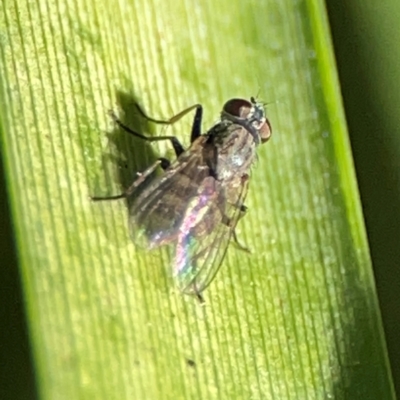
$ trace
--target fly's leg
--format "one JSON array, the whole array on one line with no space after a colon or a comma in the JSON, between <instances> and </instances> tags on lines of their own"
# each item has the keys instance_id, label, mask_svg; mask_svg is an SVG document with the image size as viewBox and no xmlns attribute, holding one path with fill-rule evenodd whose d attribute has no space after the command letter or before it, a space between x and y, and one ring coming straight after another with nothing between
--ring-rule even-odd
<instances>
[{"instance_id":1,"label":"fly's leg","mask_svg":"<svg viewBox=\"0 0 400 400\"><path fill-rule=\"evenodd\" d=\"M233 230L232 234L233 240L235 244L239 249L248 253L251 253L251 250L245 245L240 242L238 238L235 230Z\"/></svg>"},{"instance_id":2,"label":"fly's leg","mask_svg":"<svg viewBox=\"0 0 400 400\"><path fill-rule=\"evenodd\" d=\"M196 104L187 108L169 119L170 120L161 120L155 119L146 115L144 111L140 107L137 103L136 105L137 109L142 116L149 121L158 124L171 125L179 121L180 119L193 110L196 110L192 125L191 136L191 143L201 135L201 125L203 112L203 108L200 104ZM175 155L179 156L180 153Z\"/></svg>"},{"instance_id":3,"label":"fly's leg","mask_svg":"<svg viewBox=\"0 0 400 400\"><path fill-rule=\"evenodd\" d=\"M224 215L222 219L222 223L229 227L232 231L232 237L235 244L239 249L246 252L251 253L251 250L246 246L240 242L235 231L237 222L240 218L242 218L247 211L247 207L243 204L239 205L239 204L235 207L239 208L239 214L238 218L234 221L235 226L231 226L233 225L233 220L225 215Z\"/></svg>"},{"instance_id":4,"label":"fly's leg","mask_svg":"<svg viewBox=\"0 0 400 400\"><path fill-rule=\"evenodd\" d=\"M149 137L141 134L135 131L126 125L120 120L118 118L114 112L110 110L109 114L116 124L121 128L134 136L146 141L151 142L161 141L166 140L170 140L171 143L177 156L184 152L184 148L179 141L175 136L167 136Z\"/></svg>"},{"instance_id":5,"label":"fly's leg","mask_svg":"<svg viewBox=\"0 0 400 400\"><path fill-rule=\"evenodd\" d=\"M198 300L200 304L201 305L205 305L205 303L206 303L204 298L201 294L200 292L196 292L196 297Z\"/></svg>"},{"instance_id":6,"label":"fly's leg","mask_svg":"<svg viewBox=\"0 0 400 400\"><path fill-rule=\"evenodd\" d=\"M201 293L198 289L195 282L191 284L192 286L193 292L192 294L196 297L200 304L201 305L205 305L205 300Z\"/></svg>"},{"instance_id":7,"label":"fly's leg","mask_svg":"<svg viewBox=\"0 0 400 400\"><path fill-rule=\"evenodd\" d=\"M170 167L171 163L168 159L161 157L157 159L160 161L160 166L164 171Z\"/></svg>"},{"instance_id":8,"label":"fly's leg","mask_svg":"<svg viewBox=\"0 0 400 400\"><path fill-rule=\"evenodd\" d=\"M251 253L251 250L245 245L240 242L238 238L235 229L236 229L236 225L235 228L233 230L232 235L234 242L239 249L248 253ZM247 207L243 204L242 204L239 206L240 210L240 214L238 220L244 216L247 211Z\"/></svg>"},{"instance_id":9,"label":"fly's leg","mask_svg":"<svg viewBox=\"0 0 400 400\"><path fill-rule=\"evenodd\" d=\"M145 170L141 173L138 173L138 176L128 188L122 193L118 195L113 196L97 197L91 197L91 201L95 201L116 200L129 197L134 191L137 187L145 181L147 177L153 173L158 166L161 166L164 170L166 165L169 165L169 161L163 158L159 158L158 160Z\"/></svg>"},{"instance_id":10,"label":"fly's leg","mask_svg":"<svg viewBox=\"0 0 400 400\"><path fill-rule=\"evenodd\" d=\"M196 109L195 115L192 126L191 138L191 142L201 135L202 105L196 104L182 111L168 120L158 120L150 117L145 114L141 108L137 104L136 106L140 114L149 121L159 124L170 125L174 124L187 114L193 110ZM127 126L120 120L118 118L112 110L109 113L111 117L122 129L136 137L140 138L149 142L161 141L166 140L170 140L175 152L177 157L184 152L184 148L179 141L175 136L167 136L149 137L141 134L133 130Z\"/></svg>"}]
</instances>

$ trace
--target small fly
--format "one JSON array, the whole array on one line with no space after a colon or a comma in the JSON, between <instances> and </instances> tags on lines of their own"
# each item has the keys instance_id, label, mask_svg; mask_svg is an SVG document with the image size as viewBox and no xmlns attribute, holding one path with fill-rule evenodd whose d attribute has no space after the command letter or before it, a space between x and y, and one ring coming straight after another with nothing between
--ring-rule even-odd
<instances>
[{"instance_id":1,"label":"small fly","mask_svg":"<svg viewBox=\"0 0 400 400\"><path fill-rule=\"evenodd\" d=\"M173 270L180 289L185 293L195 295L202 301L201 292L208 287L215 276L223 260L231 237L237 243L235 228L238 221L246 211L244 202L248 189L250 169L256 158L256 147L270 138L272 131L270 123L265 114L264 105L252 97L249 101L242 99L232 99L226 102L222 110L220 118L206 133L201 134L201 127L203 108L198 104L188 108L165 122L148 117L137 107L142 116L153 122L170 125L176 122L189 112L195 110L191 133L191 145L186 151L175 136L148 137L134 131L125 125L111 112L112 117L123 130L147 142L166 140L170 141L177 157L173 164L164 158L160 158L142 172L122 194L108 197L92 197L93 201L114 200L131 197L159 166L164 172L149 183L147 187L133 199L129 209L130 219L129 225L134 242L144 244L151 249L162 245L173 244L175 251Z\"/></svg>"}]
</instances>

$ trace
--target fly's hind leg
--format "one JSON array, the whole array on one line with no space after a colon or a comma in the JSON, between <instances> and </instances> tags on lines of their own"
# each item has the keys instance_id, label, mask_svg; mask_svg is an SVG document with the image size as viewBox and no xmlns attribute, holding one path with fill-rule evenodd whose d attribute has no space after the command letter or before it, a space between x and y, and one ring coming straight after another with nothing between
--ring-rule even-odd
<instances>
[{"instance_id":1,"label":"fly's hind leg","mask_svg":"<svg viewBox=\"0 0 400 400\"><path fill-rule=\"evenodd\" d=\"M164 169L168 168L169 164L168 160L164 158L160 158L149 167L141 173L138 173L138 176L128 188L122 193L118 195L111 196L99 197L95 196L91 197L91 201L95 201L116 200L129 197L133 193L135 189L145 181L149 175L151 175L156 169L159 166Z\"/></svg>"}]
</instances>

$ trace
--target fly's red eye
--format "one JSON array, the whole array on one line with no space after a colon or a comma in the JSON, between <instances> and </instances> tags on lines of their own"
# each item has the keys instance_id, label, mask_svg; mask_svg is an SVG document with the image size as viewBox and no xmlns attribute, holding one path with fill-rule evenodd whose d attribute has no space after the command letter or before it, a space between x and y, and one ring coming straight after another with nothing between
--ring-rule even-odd
<instances>
[{"instance_id":1,"label":"fly's red eye","mask_svg":"<svg viewBox=\"0 0 400 400\"><path fill-rule=\"evenodd\" d=\"M259 133L261 140L262 143L264 143L267 141L268 141L272 134L272 128L270 123L268 119L265 119L265 121L261 128L259 128Z\"/></svg>"},{"instance_id":2,"label":"fly's red eye","mask_svg":"<svg viewBox=\"0 0 400 400\"><path fill-rule=\"evenodd\" d=\"M231 115L235 117L244 118L249 113L252 106L252 104L246 100L242 99L232 99L225 103L223 110L224 112Z\"/></svg>"}]
</instances>

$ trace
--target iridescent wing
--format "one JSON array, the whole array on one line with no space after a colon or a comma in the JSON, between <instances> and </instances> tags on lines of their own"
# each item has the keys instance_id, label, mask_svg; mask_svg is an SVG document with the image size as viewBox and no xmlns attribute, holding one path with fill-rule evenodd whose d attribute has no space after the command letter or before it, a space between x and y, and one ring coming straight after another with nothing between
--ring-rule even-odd
<instances>
[{"instance_id":1,"label":"iridescent wing","mask_svg":"<svg viewBox=\"0 0 400 400\"><path fill-rule=\"evenodd\" d=\"M186 208L179 232L176 244L176 253L174 263L175 273L181 290L186 293L198 295L209 285L217 273L226 253L228 245L239 218L242 214L241 208L247 193L248 179L239 177L229 183L229 187L227 188L210 176L204 182L197 198L193 198ZM212 202L211 207L207 202Z\"/></svg>"},{"instance_id":2,"label":"iridescent wing","mask_svg":"<svg viewBox=\"0 0 400 400\"><path fill-rule=\"evenodd\" d=\"M210 174L209 168L205 165L202 154L197 147L201 149L202 143L206 138L200 137L190 150L182 154L177 161L168 168L161 176L154 179L151 183L130 205L130 227L131 235L135 243L148 248L152 248L171 243L177 239L187 204L191 199L196 197L202 180Z\"/></svg>"},{"instance_id":3,"label":"iridescent wing","mask_svg":"<svg viewBox=\"0 0 400 400\"><path fill-rule=\"evenodd\" d=\"M191 148L191 150L183 154L176 163L171 166L134 200L130 208L131 220L131 234L136 243L151 248L166 244L175 243L175 258L173 262L173 268L180 288L184 293L198 294L208 286L216 274L225 255L232 233L241 214L241 210L247 191L247 178L237 177L230 180L228 185L214 178L208 165L203 158L204 152ZM199 146L203 145L199 139Z\"/></svg>"}]
</instances>

